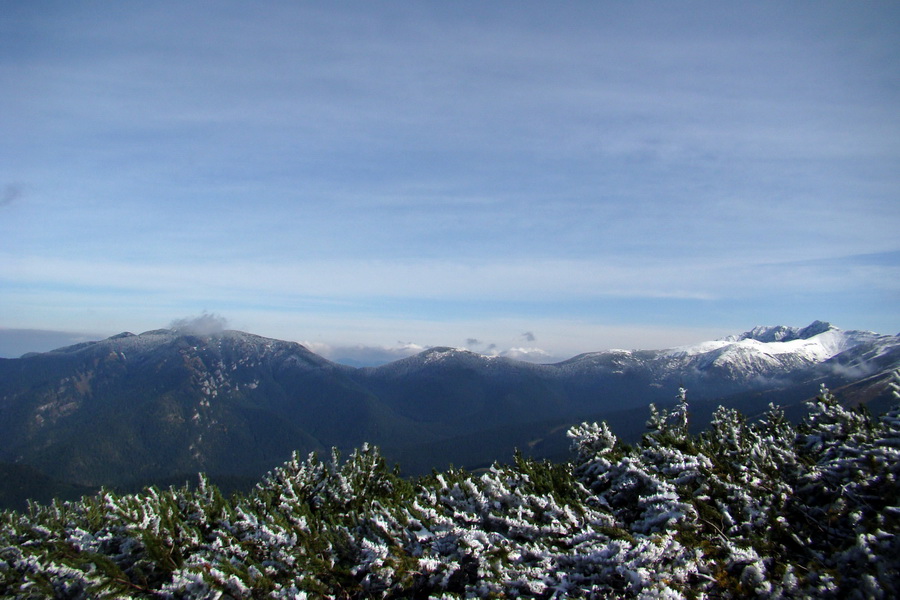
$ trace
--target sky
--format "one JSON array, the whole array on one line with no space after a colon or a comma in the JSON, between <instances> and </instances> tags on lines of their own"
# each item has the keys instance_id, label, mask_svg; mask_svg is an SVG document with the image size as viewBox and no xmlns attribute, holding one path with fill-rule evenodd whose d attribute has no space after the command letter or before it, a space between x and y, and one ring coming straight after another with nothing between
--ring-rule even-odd
<instances>
[{"instance_id":1,"label":"sky","mask_svg":"<svg viewBox=\"0 0 900 600\"><path fill-rule=\"evenodd\" d=\"M337 2L33 2L9 0L0 12L0 357L128 331L138 333L196 317L269 337L298 341L327 356L365 365L439 345L545 361L611 348L664 348L740 333L758 325L804 326L819 318L842 328L900 333L900 3L893 2Z\"/></svg>"}]
</instances>

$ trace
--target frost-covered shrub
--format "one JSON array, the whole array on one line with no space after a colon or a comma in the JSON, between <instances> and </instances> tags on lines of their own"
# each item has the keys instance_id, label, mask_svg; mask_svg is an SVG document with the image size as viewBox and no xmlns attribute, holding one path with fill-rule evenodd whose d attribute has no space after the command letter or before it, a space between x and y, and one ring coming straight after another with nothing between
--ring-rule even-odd
<instances>
[{"instance_id":1,"label":"frost-covered shrub","mask_svg":"<svg viewBox=\"0 0 900 600\"><path fill-rule=\"evenodd\" d=\"M687 400L687 389L679 388L677 399L678 403L671 411L664 409L660 412L652 402L649 406L651 415L646 424L649 431L644 437L644 444L649 445L666 445L685 441L689 436L688 426L689 422L689 406Z\"/></svg>"},{"instance_id":2,"label":"frost-covered shrub","mask_svg":"<svg viewBox=\"0 0 900 600\"><path fill-rule=\"evenodd\" d=\"M606 422L599 424L595 422L578 424L568 430L567 435L571 440L571 450L576 456L575 460L580 464L596 457L608 454L612 452L618 441Z\"/></svg>"}]
</instances>

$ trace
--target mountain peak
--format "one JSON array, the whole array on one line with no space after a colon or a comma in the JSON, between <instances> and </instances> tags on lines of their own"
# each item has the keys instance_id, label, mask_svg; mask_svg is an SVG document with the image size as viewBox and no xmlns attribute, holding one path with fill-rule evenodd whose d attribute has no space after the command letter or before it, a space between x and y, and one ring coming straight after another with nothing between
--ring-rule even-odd
<instances>
[{"instance_id":1,"label":"mountain peak","mask_svg":"<svg viewBox=\"0 0 900 600\"><path fill-rule=\"evenodd\" d=\"M827 322L817 320L798 332L798 339L808 339L816 335L832 330L838 329Z\"/></svg>"},{"instance_id":2,"label":"mountain peak","mask_svg":"<svg viewBox=\"0 0 900 600\"><path fill-rule=\"evenodd\" d=\"M472 361L479 362L485 358L488 358L463 348L440 346L429 348L418 355L427 363L442 362L450 360L455 360Z\"/></svg>"},{"instance_id":3,"label":"mountain peak","mask_svg":"<svg viewBox=\"0 0 900 600\"><path fill-rule=\"evenodd\" d=\"M831 330L838 330L828 322L817 320L807 326L800 328L781 325L775 326L758 326L739 335L725 337L724 341L734 342L746 340L753 340L764 343L781 342L808 339Z\"/></svg>"}]
</instances>

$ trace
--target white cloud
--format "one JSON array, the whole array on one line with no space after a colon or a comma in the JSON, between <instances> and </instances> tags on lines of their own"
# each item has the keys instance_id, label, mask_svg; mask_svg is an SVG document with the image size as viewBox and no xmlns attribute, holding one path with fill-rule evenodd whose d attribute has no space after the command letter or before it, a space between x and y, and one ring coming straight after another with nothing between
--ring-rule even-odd
<instances>
[{"instance_id":1,"label":"white cloud","mask_svg":"<svg viewBox=\"0 0 900 600\"><path fill-rule=\"evenodd\" d=\"M209 335L223 332L228 326L228 322L226 318L218 314L205 312L197 316L184 318L174 319L168 327L181 333L188 333L201 336Z\"/></svg>"},{"instance_id":2,"label":"white cloud","mask_svg":"<svg viewBox=\"0 0 900 600\"><path fill-rule=\"evenodd\" d=\"M539 348L533 347L514 347L500 352L499 356L528 362L541 363L546 363L557 362L569 357L555 357L548 352Z\"/></svg>"}]
</instances>

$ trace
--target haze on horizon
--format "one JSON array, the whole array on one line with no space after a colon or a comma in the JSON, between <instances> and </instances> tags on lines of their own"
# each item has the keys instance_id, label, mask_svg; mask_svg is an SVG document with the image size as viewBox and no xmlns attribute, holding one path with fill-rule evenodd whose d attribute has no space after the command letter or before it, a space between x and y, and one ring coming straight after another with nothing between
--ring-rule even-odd
<instances>
[{"instance_id":1,"label":"haze on horizon","mask_svg":"<svg viewBox=\"0 0 900 600\"><path fill-rule=\"evenodd\" d=\"M803 326L822 318L842 328L900 332L900 110L900 5L892 2L616 3L609 2L273 3L166 1L154 3L6 3L0 13L0 313L0 354L65 346L56 342L155 329L202 314L223 318L231 328L304 343L326 355L355 348L360 357L393 356L438 344L556 359L605 348L660 348L712 339L763 325Z\"/></svg>"}]
</instances>

